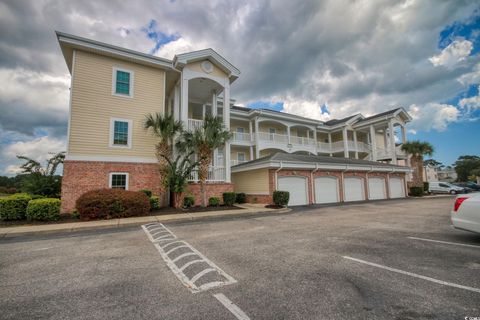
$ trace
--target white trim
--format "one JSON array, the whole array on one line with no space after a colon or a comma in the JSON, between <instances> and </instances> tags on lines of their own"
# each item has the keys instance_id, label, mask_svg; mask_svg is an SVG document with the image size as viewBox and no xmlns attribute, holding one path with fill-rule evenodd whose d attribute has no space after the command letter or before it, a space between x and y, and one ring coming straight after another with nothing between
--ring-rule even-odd
<instances>
[{"instance_id":1,"label":"white trim","mask_svg":"<svg viewBox=\"0 0 480 320\"><path fill-rule=\"evenodd\" d=\"M103 162L109 162L132 163L156 163L159 161L155 158L140 157L122 156L102 156L80 155L67 155L65 159L67 161L80 161Z\"/></svg>"},{"instance_id":2,"label":"white trim","mask_svg":"<svg viewBox=\"0 0 480 320\"><path fill-rule=\"evenodd\" d=\"M134 71L120 67L116 66L112 66L112 95L115 96L127 98L133 98L134 96ZM129 80L129 93L128 95L119 93L116 92L116 85L117 71L125 72L130 74Z\"/></svg>"},{"instance_id":3,"label":"white trim","mask_svg":"<svg viewBox=\"0 0 480 320\"><path fill-rule=\"evenodd\" d=\"M69 115L68 120L67 135L66 152L68 153L70 143L71 129L72 108L72 97L74 78L75 63L76 57L76 50L73 50L72 56L72 60L71 81L70 85L69 104Z\"/></svg>"},{"instance_id":4,"label":"white trim","mask_svg":"<svg viewBox=\"0 0 480 320\"><path fill-rule=\"evenodd\" d=\"M125 175L126 177L126 183L125 190L128 190L129 188L129 173L127 172L110 172L109 175L109 188L112 188L112 176L115 175Z\"/></svg>"},{"instance_id":5,"label":"white trim","mask_svg":"<svg viewBox=\"0 0 480 320\"><path fill-rule=\"evenodd\" d=\"M112 148L131 149L132 147L132 140L133 122L131 119L115 118L111 117L110 119L109 140L109 147ZM127 122L128 124L128 139L127 144L126 146L122 145L117 145L113 144L114 134L114 123L115 121L122 122Z\"/></svg>"}]
</instances>

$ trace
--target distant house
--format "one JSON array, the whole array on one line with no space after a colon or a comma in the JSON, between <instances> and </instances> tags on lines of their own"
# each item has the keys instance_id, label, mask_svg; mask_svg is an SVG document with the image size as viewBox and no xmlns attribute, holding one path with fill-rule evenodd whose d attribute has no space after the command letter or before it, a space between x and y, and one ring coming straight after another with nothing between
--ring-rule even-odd
<instances>
[{"instance_id":1,"label":"distant house","mask_svg":"<svg viewBox=\"0 0 480 320\"><path fill-rule=\"evenodd\" d=\"M438 170L437 169L438 181L450 182L453 182L457 180L457 174L454 168L448 167L443 168Z\"/></svg>"},{"instance_id":2,"label":"distant house","mask_svg":"<svg viewBox=\"0 0 480 320\"><path fill-rule=\"evenodd\" d=\"M231 85L240 77L240 71L216 51L209 49L179 54L171 60L64 33L56 32L59 44L71 75L71 88L67 151L62 189L62 211L72 210L78 197L86 191L102 188L119 188L131 190L150 189L158 196L165 193L161 186L155 151L156 139L142 128L146 114L156 113L169 114L183 123L186 130L202 126L206 114L216 115L223 119L224 126L232 132L232 139L213 153L213 161L207 180L207 196L221 196L226 191L244 192L251 201L270 203L275 190L291 191L290 205L406 197L406 173L410 172L407 155L401 150L401 144L406 141L406 125L413 119L402 107L367 117L359 113L340 119L323 121L265 109L253 109L237 106L230 96ZM191 175L188 191L200 201L197 173Z\"/></svg>"},{"instance_id":3,"label":"distant house","mask_svg":"<svg viewBox=\"0 0 480 320\"><path fill-rule=\"evenodd\" d=\"M424 165L424 174L423 176L424 182L439 181L438 172L438 168L434 166L430 165L426 165L425 167Z\"/></svg>"}]
</instances>

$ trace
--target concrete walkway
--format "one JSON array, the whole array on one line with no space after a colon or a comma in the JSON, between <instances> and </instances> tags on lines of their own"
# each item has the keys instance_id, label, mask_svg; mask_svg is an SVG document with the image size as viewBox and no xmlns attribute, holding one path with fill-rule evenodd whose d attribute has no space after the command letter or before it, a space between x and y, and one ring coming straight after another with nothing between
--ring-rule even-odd
<instances>
[{"instance_id":1,"label":"concrete walkway","mask_svg":"<svg viewBox=\"0 0 480 320\"><path fill-rule=\"evenodd\" d=\"M222 218L248 216L263 214L285 213L291 210L287 208L277 209L269 209L264 207L264 204L244 204L236 206L243 208L241 209L212 211L189 213L181 213L139 217L121 218L117 219L89 221L81 222L52 224L36 225L29 225L6 227L0 227L0 238L13 235L34 234L38 234L60 232L69 232L81 230L86 230L108 228L115 228L140 225L151 222L159 222L163 223L172 222L206 220L216 218Z\"/></svg>"}]
</instances>

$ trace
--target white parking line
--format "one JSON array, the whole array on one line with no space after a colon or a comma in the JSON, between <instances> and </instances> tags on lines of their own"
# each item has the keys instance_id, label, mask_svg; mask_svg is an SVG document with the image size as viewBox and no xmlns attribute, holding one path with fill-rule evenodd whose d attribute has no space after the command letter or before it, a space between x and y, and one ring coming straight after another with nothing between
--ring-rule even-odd
<instances>
[{"instance_id":1,"label":"white parking line","mask_svg":"<svg viewBox=\"0 0 480 320\"><path fill-rule=\"evenodd\" d=\"M440 280L425 276L405 271L378 264L347 256L343 256L343 258L347 259L368 265L380 268L401 274L407 275L413 277L429 281L439 284L443 285L462 289L478 293L480 293L480 289L461 285Z\"/></svg>"},{"instance_id":2,"label":"white parking line","mask_svg":"<svg viewBox=\"0 0 480 320\"><path fill-rule=\"evenodd\" d=\"M471 247L476 248L480 248L480 246L478 245L465 244L461 243L451 242L437 240L429 239L414 237L406 237L410 239L432 242L446 244L460 246Z\"/></svg>"},{"instance_id":3,"label":"white parking line","mask_svg":"<svg viewBox=\"0 0 480 320\"><path fill-rule=\"evenodd\" d=\"M220 294L214 294L213 296L223 304L237 319L242 320L250 320L250 318L236 305L231 301L223 294L219 293Z\"/></svg>"}]
</instances>

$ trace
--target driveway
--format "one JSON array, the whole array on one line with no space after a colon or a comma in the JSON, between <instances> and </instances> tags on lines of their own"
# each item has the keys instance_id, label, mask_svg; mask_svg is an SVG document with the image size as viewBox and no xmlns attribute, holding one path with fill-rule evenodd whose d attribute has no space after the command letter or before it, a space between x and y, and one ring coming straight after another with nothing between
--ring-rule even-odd
<instances>
[{"instance_id":1,"label":"driveway","mask_svg":"<svg viewBox=\"0 0 480 320\"><path fill-rule=\"evenodd\" d=\"M158 226L150 226L150 236L141 228L61 234L48 236L14 237L0 240L1 319L27 318L128 319L142 318L155 319L422 319L461 319L480 316L480 235L455 230L450 227L449 214L454 197L385 201L332 207L296 208L289 214L254 218L165 225L167 231ZM196 290L187 284L196 277L197 284L203 280L208 290ZM198 261L186 267L181 255Z\"/></svg>"}]
</instances>

